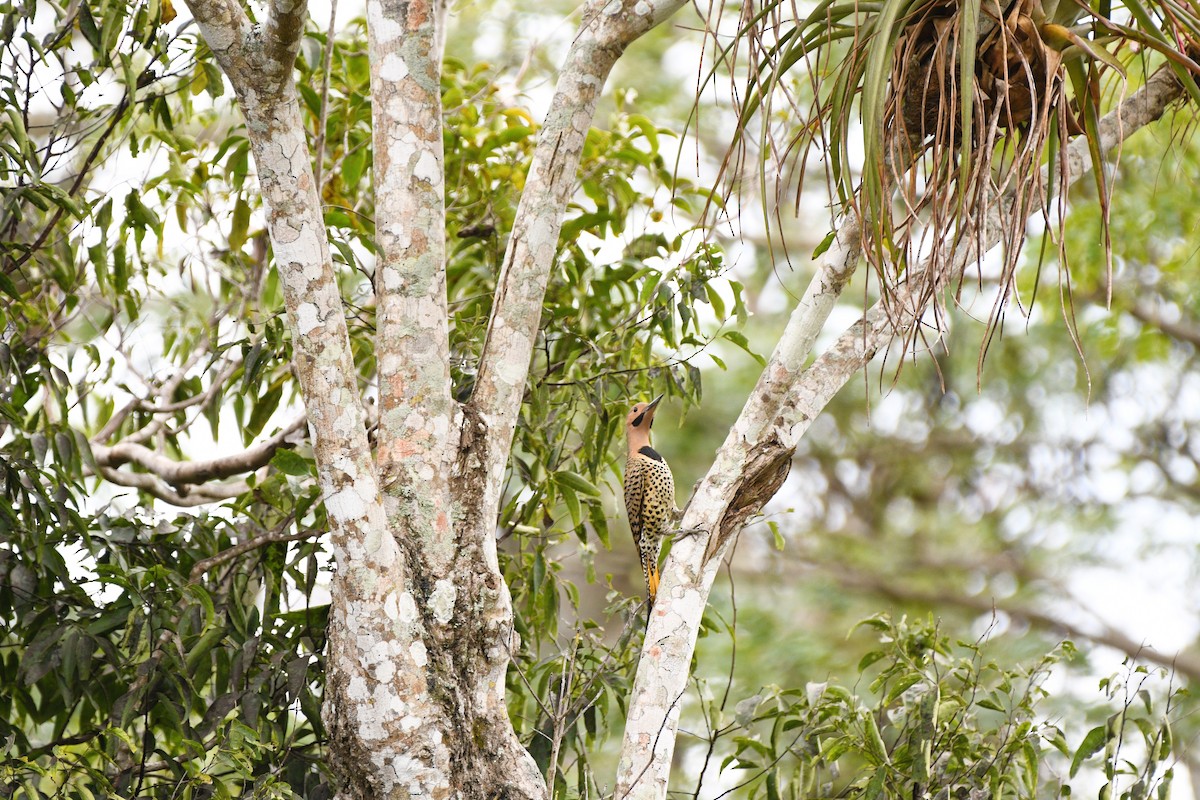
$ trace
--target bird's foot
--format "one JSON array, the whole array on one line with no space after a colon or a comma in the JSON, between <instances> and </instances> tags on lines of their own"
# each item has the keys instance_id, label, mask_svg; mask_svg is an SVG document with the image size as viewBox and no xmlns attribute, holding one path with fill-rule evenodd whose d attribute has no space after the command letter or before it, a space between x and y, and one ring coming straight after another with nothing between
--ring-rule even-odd
<instances>
[{"instance_id":1,"label":"bird's foot","mask_svg":"<svg viewBox=\"0 0 1200 800\"><path fill-rule=\"evenodd\" d=\"M670 535L674 538L681 539L685 539L702 534L708 534L708 530L701 528L692 528L690 529L676 529L669 532Z\"/></svg>"}]
</instances>

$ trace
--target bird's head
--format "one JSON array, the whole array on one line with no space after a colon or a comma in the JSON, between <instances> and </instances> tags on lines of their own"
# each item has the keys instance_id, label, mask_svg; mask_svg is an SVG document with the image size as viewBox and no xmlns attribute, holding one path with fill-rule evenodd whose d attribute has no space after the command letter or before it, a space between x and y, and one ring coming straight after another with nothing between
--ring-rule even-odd
<instances>
[{"instance_id":1,"label":"bird's head","mask_svg":"<svg viewBox=\"0 0 1200 800\"><path fill-rule=\"evenodd\" d=\"M664 395L660 395L649 403L639 402L632 407L627 417L626 430L628 439L631 444L635 442L648 445L649 439L649 433L652 426L657 407Z\"/></svg>"}]
</instances>

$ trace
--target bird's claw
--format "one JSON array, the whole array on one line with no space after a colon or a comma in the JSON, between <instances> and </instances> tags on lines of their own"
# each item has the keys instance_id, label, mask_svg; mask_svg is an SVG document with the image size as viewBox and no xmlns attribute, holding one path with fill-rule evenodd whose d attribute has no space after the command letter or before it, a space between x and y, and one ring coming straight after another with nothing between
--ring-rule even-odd
<instances>
[{"instance_id":1,"label":"bird's claw","mask_svg":"<svg viewBox=\"0 0 1200 800\"><path fill-rule=\"evenodd\" d=\"M709 533L706 529L700 528L692 528L690 529L678 529L670 531L671 536L675 538L682 539L690 538L697 535Z\"/></svg>"}]
</instances>

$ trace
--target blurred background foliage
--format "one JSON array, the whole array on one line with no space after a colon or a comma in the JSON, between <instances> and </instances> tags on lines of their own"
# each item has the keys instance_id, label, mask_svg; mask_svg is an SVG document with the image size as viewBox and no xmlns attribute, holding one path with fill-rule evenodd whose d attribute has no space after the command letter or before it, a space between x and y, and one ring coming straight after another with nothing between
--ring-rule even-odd
<instances>
[{"instance_id":1,"label":"blurred background foliage","mask_svg":"<svg viewBox=\"0 0 1200 800\"><path fill-rule=\"evenodd\" d=\"M677 752L678 791L697 797L1053 796L1070 786L1138 798L1200 785L1195 701L1185 693L1200 675L1197 515L1200 309L1195 282L1200 144L1183 118L1126 146L1110 211L1115 268L1110 309L1101 222L1105 209L1093 183L1074 191L1065 242L1032 240L1047 262L1023 271L1001 335L989 339L985 321L1004 277L998 266L964 282L948 341L902 362L898 351L842 392L806 437L783 491L741 538L705 621ZM167 0L56 5L33 0L3 5L0 279L0 467L6 503L0 504L0 793L4 796L332 796L319 714L329 558L320 538L325 519L302 429L278 282L271 264L249 150L228 90L195 31ZM621 63L584 153L579 190L567 214L497 530L521 639L507 687L514 724L561 797L606 796L641 636L641 579L617 497L623 412L636 399L668 393L654 443L673 465L681 504L726 434L809 273L807 256L829 230L822 191L776 202L753 174L729 179L743 192L724 203L709 194L737 118L715 88L691 117L705 38L683 17L640 42ZM454 392L469 396L500 259L556 64L574 29L568 4L532 7L499 1L455 7L443 83ZM373 395L371 133L363 22L343 9L331 54L322 10L316 8L297 73L365 396ZM280 447L258 473L168 484L113 451L124 442L175 459L204 459L269 439ZM832 322L849 324L878 289L858 278Z\"/></svg>"}]
</instances>

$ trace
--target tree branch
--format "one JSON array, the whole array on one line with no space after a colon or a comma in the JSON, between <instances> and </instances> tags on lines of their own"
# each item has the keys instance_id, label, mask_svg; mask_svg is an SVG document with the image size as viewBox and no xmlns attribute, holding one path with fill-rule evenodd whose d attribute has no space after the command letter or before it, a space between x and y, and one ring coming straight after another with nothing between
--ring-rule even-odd
<instances>
[{"instance_id":1,"label":"tree branch","mask_svg":"<svg viewBox=\"0 0 1200 800\"><path fill-rule=\"evenodd\" d=\"M113 468L129 463L137 464L172 486L192 485L253 471L266 465L277 450L284 445L289 437L306 426L307 418L302 415L273 436L239 453L198 461L176 461L142 445L124 442L111 446L92 444L92 453L97 466Z\"/></svg>"},{"instance_id":2,"label":"tree branch","mask_svg":"<svg viewBox=\"0 0 1200 800\"><path fill-rule=\"evenodd\" d=\"M89 440L94 444L102 444L114 435L131 413L139 408L144 401L139 397L135 397L114 412L102 429Z\"/></svg>"},{"instance_id":3,"label":"tree branch","mask_svg":"<svg viewBox=\"0 0 1200 800\"><path fill-rule=\"evenodd\" d=\"M450 385L449 322L446 280L443 129L440 87L442 27L445 13L445 0L377 0L367 5L374 141L376 241L379 247L375 284L378 307L377 353L380 399L380 431L377 461L385 493L397 497L417 486L439 506L430 510L430 523L443 509L453 447ZM426 550L439 570L453 557L452 542L446 541ZM433 524L407 526L433 531Z\"/></svg>"},{"instance_id":4,"label":"tree branch","mask_svg":"<svg viewBox=\"0 0 1200 800\"><path fill-rule=\"evenodd\" d=\"M706 530L718 540L704 547L692 538L676 542L664 568L657 600L651 616L629 708L616 787L617 797L665 798L674 750L679 710L668 701L685 690L698 629L721 555L746 518L757 511L781 485L800 437L837 391L880 350L898 338L903 342L917 323L911 291L899 291L886 308L878 302L806 371L794 377L779 401L776 415L758 420L739 419L705 479L700 483L680 526ZM1137 129L1159 118L1170 103L1182 95L1182 89L1169 70L1160 70L1139 90L1101 120L1099 149L1107 155ZM942 287L956 282L973 255L977 258L1000 241L1001 219L1015 196L1007 194L988 207L980 241L963 242L951 256L952 268L943 270ZM1065 168L1071 182L1089 169L1088 142L1080 137L1065 148ZM744 458L738 463L725 449L740 439L739 424L747 431L762 429L762 435L739 446ZM752 396L749 402L769 413L780 382L766 399ZM908 287L921 282L910 279ZM929 260L918 268L928 269Z\"/></svg>"},{"instance_id":5,"label":"tree branch","mask_svg":"<svg viewBox=\"0 0 1200 800\"><path fill-rule=\"evenodd\" d=\"M240 60L244 58L244 44L251 29L250 20L237 0L185 0L207 44L219 60Z\"/></svg>"},{"instance_id":6,"label":"tree branch","mask_svg":"<svg viewBox=\"0 0 1200 800\"><path fill-rule=\"evenodd\" d=\"M326 34L325 51L320 95L321 100L313 149L315 157L314 162L314 183L319 197L324 197L324 177L323 170L324 164L329 104L329 90L336 33L337 0L331 0L329 23Z\"/></svg>"},{"instance_id":7,"label":"tree branch","mask_svg":"<svg viewBox=\"0 0 1200 800\"><path fill-rule=\"evenodd\" d=\"M216 567L233 560L250 551L274 543L282 543L317 537L324 531L308 528L288 533L284 532L294 520L289 518L286 524L261 536L245 540L214 555L196 562L189 574L189 581L194 582L203 574Z\"/></svg>"},{"instance_id":8,"label":"tree branch","mask_svg":"<svg viewBox=\"0 0 1200 800\"><path fill-rule=\"evenodd\" d=\"M419 509L422 497L390 498L395 507L389 520L364 423L364 413L344 310L289 64L286 83L274 88L263 66L213 50L237 91L246 120L292 336L295 374L303 392L336 564L326 650L328 673L323 707L331 761L342 777L341 796L448 795L455 772L467 767L452 743L467 734L493 769L492 788L508 780L521 791L498 791L539 797L546 791L533 763L516 738L506 713L503 690L507 662L500 642L511 637L511 611L496 564L494 536L487 542L476 525L471 536L474 551L490 557L491 572L456 571L454 581L412 572L425 569L405 541L401 508ZM377 230L399 225L396 235L442 237L441 224L418 230L411 219L377 219ZM458 693L441 682L458 679L468 669L480 684ZM402 165L403 139L387 142L387 156ZM440 514L434 524L460 524L463 515ZM459 541L455 554L471 561L473 553ZM371 64L384 80L392 80L384 64ZM438 77L422 88L436 96ZM473 498L454 498L455 503L470 508ZM469 734L451 730L453 724L469 725ZM406 394L414 403L428 400L414 392ZM378 36L381 16L372 11ZM389 363L381 368L390 375L397 367ZM479 660L492 669L477 669Z\"/></svg>"},{"instance_id":9,"label":"tree branch","mask_svg":"<svg viewBox=\"0 0 1200 800\"><path fill-rule=\"evenodd\" d=\"M1165 319L1159 313L1148 306L1135 301L1127 309L1131 316L1146 324L1156 328L1168 337L1200 347L1200 327L1186 322L1172 322Z\"/></svg>"},{"instance_id":10,"label":"tree branch","mask_svg":"<svg viewBox=\"0 0 1200 800\"><path fill-rule=\"evenodd\" d=\"M229 360L226 364L216 375L211 378L209 387L206 391L180 401L166 403L158 405L145 400L140 401L137 406L138 410L152 414L169 414L184 410L195 405L206 406L221 389L238 368L242 367L242 358L238 356ZM181 383L185 376L186 370L181 370L177 380ZM163 396L168 396L173 393L174 388L169 392L162 392Z\"/></svg>"},{"instance_id":11,"label":"tree branch","mask_svg":"<svg viewBox=\"0 0 1200 800\"><path fill-rule=\"evenodd\" d=\"M574 188L581 154L605 82L614 63L630 44L683 6L682 0L592 0L586 5L579 31L568 52L549 111L541 129L501 269L475 387L467 415L484 423L483 459L476 465L476 472L485 478L484 516L494 518L542 313L542 305L555 255L564 212Z\"/></svg>"},{"instance_id":12,"label":"tree branch","mask_svg":"<svg viewBox=\"0 0 1200 800\"><path fill-rule=\"evenodd\" d=\"M207 407L231 376L242 364L241 356L230 359L218 373L211 378L209 388L203 392L179 401L156 404L145 397L135 397L114 413L100 431L89 439L94 445L103 445L113 436L133 411L139 411L153 415L167 415L183 411L194 406ZM188 371L194 363L194 356L160 390L152 392L162 398L170 397L186 377ZM162 420L156 420L125 437L122 441L140 443L148 440L162 428ZM184 427L191 424L194 419L185 423ZM211 374L211 363L208 370Z\"/></svg>"},{"instance_id":13,"label":"tree branch","mask_svg":"<svg viewBox=\"0 0 1200 800\"><path fill-rule=\"evenodd\" d=\"M264 55L267 62L275 67L278 72L274 77L281 85L290 83L305 24L308 17L307 0L271 0L264 32Z\"/></svg>"},{"instance_id":14,"label":"tree branch","mask_svg":"<svg viewBox=\"0 0 1200 800\"><path fill-rule=\"evenodd\" d=\"M982 614L999 611L1014 619L1068 638L1086 640L1121 651L1133 659L1153 663L1173 670L1194 682L1200 682L1200 658L1182 652L1174 654L1164 653L1135 640L1121 632L1108 626L1098 633L1089 632L1080 626L1036 609L980 595L973 596L954 593L925 591L914 587L905 581L887 580L880 576L835 567L829 564L822 564L819 568L844 586L869 591L896 601L931 606L952 606Z\"/></svg>"},{"instance_id":15,"label":"tree branch","mask_svg":"<svg viewBox=\"0 0 1200 800\"><path fill-rule=\"evenodd\" d=\"M786 392L800 376L817 337L858 265L862 246L862 226L857 216L843 217L837 228L834 241L818 260L815 274L793 312L785 329L757 383L719 451L710 473L715 479L701 484L706 496L699 502L722 502L716 498L733 497L722 479L735 477L740 466L746 463L768 425L775 419ZM710 559L723 539L711 535L705 557Z\"/></svg>"},{"instance_id":16,"label":"tree branch","mask_svg":"<svg viewBox=\"0 0 1200 800\"><path fill-rule=\"evenodd\" d=\"M272 84L271 67L245 43L253 40L246 17L235 0L188 0L189 6L220 65L237 92L250 139L293 342L293 366L303 394L323 496L330 523L331 542L338 567L337 584L370 585L375 593L403 583L404 568L388 531L369 443L342 301L333 266L320 201L313 179L311 157L293 83L292 60L274 76L284 83ZM303 6L279 7L273 11L277 18L271 40L277 45L283 43L292 24L285 19ZM338 606L331 617L331 629L344 626L344 606Z\"/></svg>"},{"instance_id":17,"label":"tree branch","mask_svg":"<svg viewBox=\"0 0 1200 800\"><path fill-rule=\"evenodd\" d=\"M158 499L179 507L195 507L237 497L251 490L249 484L244 481L231 483L205 484L197 486L183 485L173 487L150 473L134 473L109 467L97 466L95 473L112 484L140 490Z\"/></svg>"}]
</instances>

